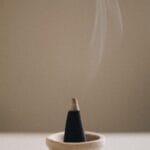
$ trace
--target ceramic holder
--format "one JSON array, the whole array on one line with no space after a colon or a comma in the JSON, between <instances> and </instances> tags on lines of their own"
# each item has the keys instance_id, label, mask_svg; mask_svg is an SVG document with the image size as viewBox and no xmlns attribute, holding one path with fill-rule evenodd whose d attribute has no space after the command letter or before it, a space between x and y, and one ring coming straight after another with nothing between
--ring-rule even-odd
<instances>
[{"instance_id":1,"label":"ceramic holder","mask_svg":"<svg viewBox=\"0 0 150 150\"><path fill-rule=\"evenodd\" d=\"M64 137L64 132L60 132L49 135L46 139L46 143L49 149L50 150L102 150L103 147L105 142L105 137L102 135L98 133L92 132L85 131L87 132L85 132L86 138L86 142L82 142L76 143L65 142L63 141Z\"/></svg>"}]
</instances>

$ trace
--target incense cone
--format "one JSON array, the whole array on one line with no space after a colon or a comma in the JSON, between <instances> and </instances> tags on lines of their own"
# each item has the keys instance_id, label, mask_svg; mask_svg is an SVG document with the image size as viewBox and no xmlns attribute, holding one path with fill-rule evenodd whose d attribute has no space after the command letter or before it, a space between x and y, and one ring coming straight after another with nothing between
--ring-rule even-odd
<instances>
[{"instance_id":1,"label":"incense cone","mask_svg":"<svg viewBox=\"0 0 150 150\"><path fill-rule=\"evenodd\" d=\"M72 101L72 103L70 111L68 113L66 122L65 133L64 138L64 142L84 142L86 140L83 127L81 118L79 106L77 98L73 98Z\"/></svg>"}]
</instances>

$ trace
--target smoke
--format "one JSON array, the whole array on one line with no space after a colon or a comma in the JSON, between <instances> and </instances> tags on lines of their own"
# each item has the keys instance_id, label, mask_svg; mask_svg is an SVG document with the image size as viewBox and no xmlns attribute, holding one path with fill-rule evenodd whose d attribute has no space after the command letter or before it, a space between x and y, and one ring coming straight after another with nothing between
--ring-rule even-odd
<instances>
[{"instance_id":1,"label":"smoke","mask_svg":"<svg viewBox=\"0 0 150 150\"><path fill-rule=\"evenodd\" d=\"M113 37L117 42L118 45L120 45L119 43L123 33L123 25L122 16L119 4L117 0L96 0L95 15L93 16L95 16L91 33L90 44L89 42L88 59L89 71L87 75L86 82L84 86L85 88L84 87L83 97L85 97L92 86L97 76L100 69L100 66L104 58L104 52L106 48L107 44L109 44L108 40L107 38L109 34L113 33ZM111 49L107 50L110 51L111 51ZM106 56L105 59L107 59Z\"/></svg>"},{"instance_id":2,"label":"smoke","mask_svg":"<svg viewBox=\"0 0 150 150\"><path fill-rule=\"evenodd\" d=\"M99 69L100 64L103 58L103 54L106 47L107 39L108 34L109 34L108 30L114 30L116 31L115 36L116 38L116 36L120 37L122 35L123 31L123 25L122 16L119 4L117 0L96 0L96 5L95 16L91 38L89 48L90 73L89 74L90 78L95 78L96 74ZM110 24L110 19L114 21L112 22L111 23L111 28L112 29L108 29L110 28L110 26L107 25ZM113 26L112 24L113 23Z\"/></svg>"}]
</instances>

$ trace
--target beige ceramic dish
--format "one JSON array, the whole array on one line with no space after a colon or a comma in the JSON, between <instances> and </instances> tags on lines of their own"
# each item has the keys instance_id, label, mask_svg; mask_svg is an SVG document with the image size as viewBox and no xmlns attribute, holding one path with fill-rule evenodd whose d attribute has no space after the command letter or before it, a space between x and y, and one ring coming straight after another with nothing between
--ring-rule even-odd
<instances>
[{"instance_id":1,"label":"beige ceramic dish","mask_svg":"<svg viewBox=\"0 0 150 150\"><path fill-rule=\"evenodd\" d=\"M50 150L102 150L103 146L105 142L105 137L102 135L98 133L92 132L85 132L87 141L85 142L75 143L71 143L63 142L64 133L62 132L57 132L59 133L55 133L50 135L46 138L46 143Z\"/></svg>"}]
</instances>

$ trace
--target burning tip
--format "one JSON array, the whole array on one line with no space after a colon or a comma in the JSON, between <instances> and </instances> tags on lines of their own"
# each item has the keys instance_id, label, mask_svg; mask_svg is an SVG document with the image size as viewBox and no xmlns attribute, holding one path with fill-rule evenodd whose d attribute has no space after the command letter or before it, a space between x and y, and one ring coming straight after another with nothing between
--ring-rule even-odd
<instances>
[{"instance_id":1,"label":"burning tip","mask_svg":"<svg viewBox=\"0 0 150 150\"><path fill-rule=\"evenodd\" d=\"M76 98L72 98L72 104L71 111L79 111L80 110L78 102L78 99Z\"/></svg>"}]
</instances>

